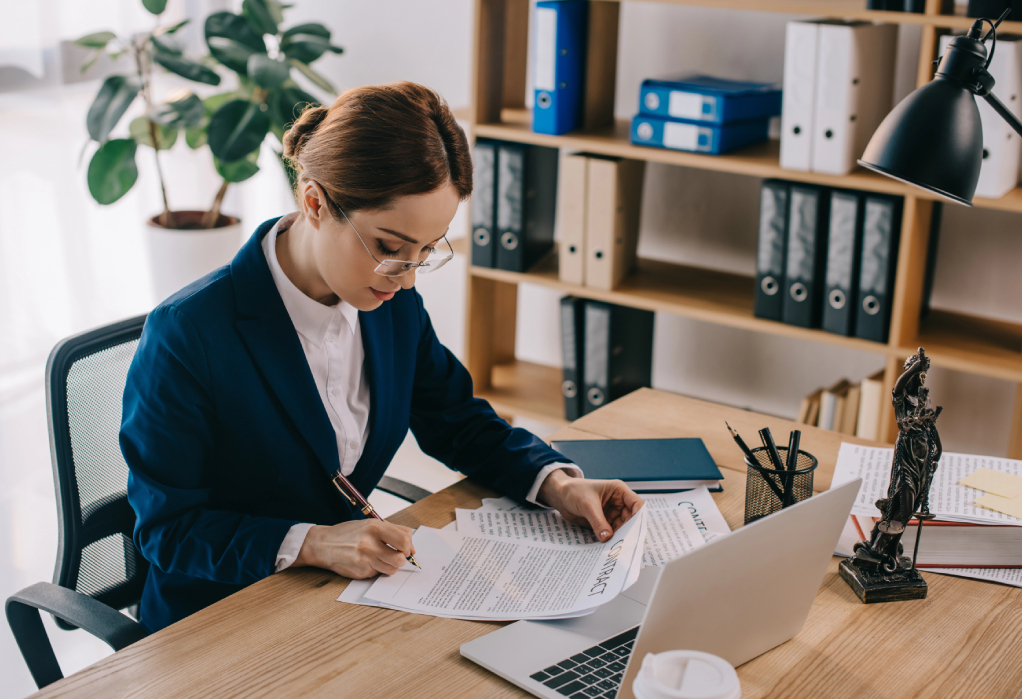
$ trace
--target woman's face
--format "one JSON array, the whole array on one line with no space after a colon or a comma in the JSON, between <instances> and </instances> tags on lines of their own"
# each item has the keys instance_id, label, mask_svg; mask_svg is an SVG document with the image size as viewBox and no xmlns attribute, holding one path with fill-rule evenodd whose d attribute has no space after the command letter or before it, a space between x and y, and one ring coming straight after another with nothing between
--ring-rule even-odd
<instances>
[{"instance_id":1,"label":"woman's face","mask_svg":"<svg viewBox=\"0 0 1022 699\"><path fill-rule=\"evenodd\" d=\"M430 251L447 232L458 208L459 197L454 185L448 184L430 193L400 197L386 210L346 212L347 220L329 203L319 207L318 216L312 217L313 229L312 251L317 269L322 280L336 296L362 311L374 310L390 299L400 288L409 289L414 286L416 274L414 269L399 277L385 277L374 272L378 264L375 260L426 261L430 256ZM441 243L442 249L437 249L435 257L450 253L445 244Z\"/></svg>"}]
</instances>

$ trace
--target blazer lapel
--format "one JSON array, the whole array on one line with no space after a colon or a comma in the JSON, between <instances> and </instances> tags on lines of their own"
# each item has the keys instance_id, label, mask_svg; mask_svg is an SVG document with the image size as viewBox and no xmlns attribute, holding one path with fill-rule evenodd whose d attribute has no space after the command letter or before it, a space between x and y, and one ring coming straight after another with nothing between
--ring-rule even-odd
<instances>
[{"instance_id":1,"label":"blazer lapel","mask_svg":"<svg viewBox=\"0 0 1022 699\"><path fill-rule=\"evenodd\" d=\"M236 323L238 331L265 380L305 440L309 443L327 474L331 475L338 469L339 459L334 431L321 400L296 331L277 290L261 247L262 239L278 220L273 219L261 225L230 264L236 295L236 306L241 317Z\"/></svg>"},{"instance_id":2,"label":"blazer lapel","mask_svg":"<svg viewBox=\"0 0 1022 699\"><path fill-rule=\"evenodd\" d=\"M387 427L391 422L392 401L389 391L393 367L393 324L389 306L385 304L371 312L359 312L367 377L369 382L370 396L369 434L367 443L352 475L354 484L364 491L361 485L370 477L389 436Z\"/></svg>"}]
</instances>

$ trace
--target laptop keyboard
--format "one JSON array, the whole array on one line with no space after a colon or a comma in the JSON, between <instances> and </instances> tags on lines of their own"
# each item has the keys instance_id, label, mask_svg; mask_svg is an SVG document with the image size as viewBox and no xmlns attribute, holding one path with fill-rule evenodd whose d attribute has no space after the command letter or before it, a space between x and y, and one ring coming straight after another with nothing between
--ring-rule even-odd
<instances>
[{"instance_id":1,"label":"laptop keyboard","mask_svg":"<svg viewBox=\"0 0 1022 699\"><path fill-rule=\"evenodd\" d=\"M639 627L634 628L531 675L530 678L572 699L596 699L601 698L612 699L616 697L629 656L632 652Z\"/></svg>"}]
</instances>

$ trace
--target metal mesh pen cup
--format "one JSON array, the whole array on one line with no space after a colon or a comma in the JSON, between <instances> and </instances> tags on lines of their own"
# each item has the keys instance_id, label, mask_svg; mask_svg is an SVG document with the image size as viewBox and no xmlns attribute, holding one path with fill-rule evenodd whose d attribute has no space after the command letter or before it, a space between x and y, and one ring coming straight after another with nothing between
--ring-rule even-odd
<instances>
[{"instance_id":1,"label":"metal mesh pen cup","mask_svg":"<svg viewBox=\"0 0 1022 699\"><path fill-rule=\"evenodd\" d=\"M813 493L813 474L818 465L816 457L802 450L798 450L798 459L795 471L776 470L771 463L766 447L760 447L751 450L757 461L752 463L746 456L747 474L745 505L745 524L776 512L784 508L811 497ZM777 446L782 463L786 463L788 448Z\"/></svg>"}]
</instances>

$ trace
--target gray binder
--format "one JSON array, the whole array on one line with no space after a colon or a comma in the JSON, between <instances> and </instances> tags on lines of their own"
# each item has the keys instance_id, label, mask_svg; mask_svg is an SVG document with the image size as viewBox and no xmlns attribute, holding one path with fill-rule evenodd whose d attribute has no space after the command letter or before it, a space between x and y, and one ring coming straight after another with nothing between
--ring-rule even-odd
<instances>
[{"instance_id":1,"label":"gray binder","mask_svg":"<svg viewBox=\"0 0 1022 699\"><path fill-rule=\"evenodd\" d=\"M471 261L474 266L495 267L496 207L496 143L484 140L477 140L473 148L474 186L472 196L472 248Z\"/></svg>"},{"instance_id":2,"label":"gray binder","mask_svg":"<svg viewBox=\"0 0 1022 699\"><path fill-rule=\"evenodd\" d=\"M863 196L855 191L833 191L831 196L822 325L824 330L841 335L849 336L854 334L858 292L859 258L858 251L861 244Z\"/></svg>"},{"instance_id":3,"label":"gray binder","mask_svg":"<svg viewBox=\"0 0 1022 699\"><path fill-rule=\"evenodd\" d=\"M757 268L754 313L756 317L779 321L782 319L782 304L784 287L784 273L787 231L788 211L789 183L781 180L766 180L762 183L757 260Z\"/></svg>"}]
</instances>

